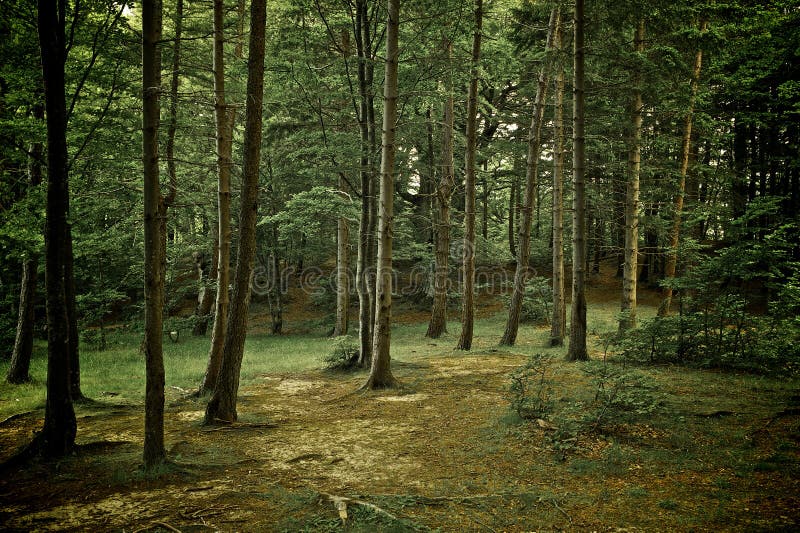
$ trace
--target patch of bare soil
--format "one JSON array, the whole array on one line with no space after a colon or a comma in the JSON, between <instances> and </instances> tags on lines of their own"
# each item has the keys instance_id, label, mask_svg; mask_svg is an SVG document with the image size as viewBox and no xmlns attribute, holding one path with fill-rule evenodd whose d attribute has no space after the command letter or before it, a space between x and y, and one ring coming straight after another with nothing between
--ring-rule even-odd
<instances>
[{"instance_id":1,"label":"patch of bare soil","mask_svg":"<svg viewBox=\"0 0 800 533\"><path fill-rule=\"evenodd\" d=\"M201 428L204 404L168 391L166 442L172 466L153 479L139 474L143 418L139 409L99 404L80 408L77 454L52 464L34 462L0 475L0 530L11 531L396 531L438 529L445 531L613 530L621 531L702 530L791 527L798 525L798 482L787 472L765 468L744 479L711 465L675 465L669 474L642 467L635 458L609 455L616 445L601 437L580 442L572 467L560 462L544 442L547 431L501 422L508 413L505 395L509 373L523 361L523 356L495 353L430 357L413 364L395 363L394 373L406 388L375 393L354 393L365 377L321 372L293 375L264 375L261 383L241 391L238 424L228 427ZM2 456L26 440L41 423L38 415L25 415L0 426ZM769 454L779 433L784 438L797 429L797 419L786 416L774 421L752 442ZM642 425L631 429L628 437L647 450L690 444L671 442L666 434ZM587 470L591 459L603 459L603 469ZM743 428L762 427L764 423L738 419Z\"/></svg>"}]
</instances>

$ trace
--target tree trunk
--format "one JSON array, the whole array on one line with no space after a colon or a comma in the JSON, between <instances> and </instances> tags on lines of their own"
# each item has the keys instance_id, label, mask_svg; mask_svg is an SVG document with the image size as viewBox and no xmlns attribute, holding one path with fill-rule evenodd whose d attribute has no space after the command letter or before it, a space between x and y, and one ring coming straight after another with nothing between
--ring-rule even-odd
<instances>
[{"instance_id":1,"label":"tree trunk","mask_svg":"<svg viewBox=\"0 0 800 533\"><path fill-rule=\"evenodd\" d=\"M333 336L339 336L346 335L348 331L349 299L349 229L348 222L345 217L340 217L337 221L337 259L336 282L336 319ZM343 190L345 183L340 180L340 190Z\"/></svg>"},{"instance_id":2,"label":"tree trunk","mask_svg":"<svg viewBox=\"0 0 800 533\"><path fill-rule=\"evenodd\" d=\"M462 270L463 281L462 286L462 317L461 321L462 329L459 341L456 349L470 351L473 339L474 317L475 255L475 197L476 187L475 176L476 172L477 114L477 99L483 14L483 0L475 0L475 23L471 59L471 75L467 99L465 166L465 185L464 236Z\"/></svg>"},{"instance_id":3,"label":"tree trunk","mask_svg":"<svg viewBox=\"0 0 800 533\"><path fill-rule=\"evenodd\" d=\"M376 146L375 133L374 98L372 94L374 71L374 59L367 0L356 0L356 20L355 35L359 59L358 74L360 103L359 107L360 149L361 212L359 223L359 240L357 261L356 284L359 301L359 367L366 368L371 366L375 301L375 279L374 274L376 205L375 196L375 176L373 158Z\"/></svg>"},{"instance_id":4,"label":"tree trunk","mask_svg":"<svg viewBox=\"0 0 800 533\"><path fill-rule=\"evenodd\" d=\"M35 316L35 302L38 268L38 254L31 252L23 263L16 335L10 364L6 378L7 382L13 384L25 383L30 381L29 371L33 348ZM28 161L28 174L31 190L39 185L42 180L42 158L44 154L42 142L31 143ZM35 105L34 110L34 117L39 120L44 119L44 110L41 105Z\"/></svg>"},{"instance_id":5,"label":"tree trunk","mask_svg":"<svg viewBox=\"0 0 800 533\"><path fill-rule=\"evenodd\" d=\"M585 283L586 275L586 211L585 176L584 92L584 0L576 0L574 11L574 30L573 49L574 53L573 112L573 243L572 288L570 338L566 359L570 361L588 360L586 337L587 328Z\"/></svg>"},{"instance_id":6,"label":"tree trunk","mask_svg":"<svg viewBox=\"0 0 800 533\"><path fill-rule=\"evenodd\" d=\"M200 292L198 298L198 303L195 313L196 320L192 334L195 336L205 336L207 332L209 319L212 307L216 299L216 291L210 280L216 280L218 269L219 247L218 224L213 224L211 232L212 248L211 263L209 268L205 254L199 259L202 263L197 265L198 275L198 284Z\"/></svg>"},{"instance_id":7,"label":"tree trunk","mask_svg":"<svg viewBox=\"0 0 800 533\"><path fill-rule=\"evenodd\" d=\"M435 245L434 268L434 290L431 316L426 334L430 338L438 338L447 331L447 303L449 279L450 215L450 204L452 192L455 184L454 173L453 140L454 112L454 102L452 82L448 80L442 131L442 171L440 181L435 191L436 205L433 218L434 222ZM446 47L450 59L452 52L452 43L447 41Z\"/></svg>"},{"instance_id":8,"label":"tree trunk","mask_svg":"<svg viewBox=\"0 0 800 533\"><path fill-rule=\"evenodd\" d=\"M73 244L71 228L71 224L67 223L65 227L65 236L64 281L65 298L67 314L69 366L70 382L70 393L74 402L85 400L81 390L79 342L79 333L77 321L76 291L74 277Z\"/></svg>"},{"instance_id":9,"label":"tree trunk","mask_svg":"<svg viewBox=\"0 0 800 533\"><path fill-rule=\"evenodd\" d=\"M540 150L541 128L543 120L548 76L549 61L544 61L540 69L528 141L528 148L526 170L526 183L522 213L522 220L519 230L519 241L514 284L505 331L499 344L511 346L515 343L519 328L520 316L528 274L532 222L534 205L536 198L538 167ZM558 8L553 8L551 12L545 49L546 56L551 53L560 15Z\"/></svg>"},{"instance_id":10,"label":"tree trunk","mask_svg":"<svg viewBox=\"0 0 800 533\"><path fill-rule=\"evenodd\" d=\"M226 328L222 362L218 382L205 412L205 424L237 421L236 402L247 327L256 242L256 229L258 205L258 188L262 130L262 110L264 83L266 0L253 0L251 7L251 26L249 46L246 116L242 173L242 185L239 230L239 241L230 310Z\"/></svg>"},{"instance_id":11,"label":"tree trunk","mask_svg":"<svg viewBox=\"0 0 800 533\"><path fill-rule=\"evenodd\" d=\"M206 371L198 391L199 396L213 391L217 385L222 359L222 355L229 310L230 262L231 240L231 215L230 211L231 197L230 185L231 179L233 114L226 105L224 53L224 0L214 0L214 42L213 57L215 102L214 109L216 136L218 187L218 233L217 286L213 327Z\"/></svg>"},{"instance_id":12,"label":"tree trunk","mask_svg":"<svg viewBox=\"0 0 800 533\"><path fill-rule=\"evenodd\" d=\"M146 363L145 429L143 458L146 469L153 469L165 461L163 418L165 381L162 346L163 334L164 282L165 258L162 253L166 236L162 231L161 219L166 216L166 210L160 193L159 174L158 136L160 108L159 94L161 81L160 66L161 53L159 48L162 24L162 5L160 0L145 0L142 5L143 111L144 214L145 248L145 332L144 346Z\"/></svg>"},{"instance_id":13,"label":"tree trunk","mask_svg":"<svg viewBox=\"0 0 800 533\"><path fill-rule=\"evenodd\" d=\"M565 81L563 64L559 63L555 84L554 107L554 152L552 213L553 221L552 235L553 241L552 262L553 276L552 281L553 303L553 312L551 324L550 346L562 346L566 329L566 315L563 238L564 228L563 188L564 182L564 150L563 101ZM563 47L563 36L561 24L557 24L554 44L559 55Z\"/></svg>"},{"instance_id":14,"label":"tree trunk","mask_svg":"<svg viewBox=\"0 0 800 533\"><path fill-rule=\"evenodd\" d=\"M399 0L387 0L386 58L384 88L384 107L381 158L378 243L378 255L372 361L370 374L364 388L371 389L391 388L398 385L390 370L391 314L392 298L392 241L394 221L393 209L394 195L394 165L396 149L395 142L397 115L398 85L398 74Z\"/></svg>"},{"instance_id":15,"label":"tree trunk","mask_svg":"<svg viewBox=\"0 0 800 533\"><path fill-rule=\"evenodd\" d=\"M11 384L18 384L30 382L29 370L33 346L34 326L35 321L34 308L38 262L36 254L32 255L23 262L18 318L15 341L10 364L5 381Z\"/></svg>"},{"instance_id":16,"label":"tree trunk","mask_svg":"<svg viewBox=\"0 0 800 533\"><path fill-rule=\"evenodd\" d=\"M70 392L69 371L69 338L64 280L64 263L67 251L64 239L68 213L68 183L66 130L67 124L65 94L65 16L66 4L64 0L38 0L38 30L41 49L46 111L47 137L47 176L48 180L45 237L45 264L48 340L47 392L43 432L38 436L41 453L49 457L60 457L70 452L74 445L77 426Z\"/></svg>"},{"instance_id":17,"label":"tree trunk","mask_svg":"<svg viewBox=\"0 0 800 533\"><path fill-rule=\"evenodd\" d=\"M684 127L682 139L681 157L679 173L678 190L674 199L674 210L672 223L669 236L669 246L664 270L665 284L662 293L662 301L658 310L658 316L665 316L669 314L673 292L671 282L674 278L676 273L679 240L687 172L691 148L691 140L694 110L702 64L703 51L699 48L695 55L691 83L691 91L688 111L684 119ZM707 20L703 19L700 23L700 32L705 34L708 24Z\"/></svg>"},{"instance_id":18,"label":"tree trunk","mask_svg":"<svg viewBox=\"0 0 800 533\"><path fill-rule=\"evenodd\" d=\"M637 290L638 268L639 218L639 182L641 155L642 112L643 102L641 88L641 68L637 65L634 69L632 84L631 119L628 160L628 179L626 189L625 211L623 284L619 330L624 331L637 327ZM644 53L645 24L644 19L639 19L634 37L634 48L637 56Z\"/></svg>"}]
</instances>

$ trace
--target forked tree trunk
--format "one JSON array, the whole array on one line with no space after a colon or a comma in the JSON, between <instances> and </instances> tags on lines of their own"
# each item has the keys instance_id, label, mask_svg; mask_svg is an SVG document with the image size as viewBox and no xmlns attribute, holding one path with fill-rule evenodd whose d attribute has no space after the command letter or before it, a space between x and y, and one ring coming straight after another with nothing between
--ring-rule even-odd
<instances>
[{"instance_id":1,"label":"forked tree trunk","mask_svg":"<svg viewBox=\"0 0 800 533\"><path fill-rule=\"evenodd\" d=\"M678 190L674 199L673 218L669 236L669 245L664 272L665 284L662 294L662 301L658 310L658 316L665 316L669 314L673 292L671 282L676 274L678 248L686 182L691 149L691 140L694 109L702 65L703 49L698 49L696 53L692 72L691 91L688 111L684 119L684 125L678 186ZM700 23L700 33L706 33L708 23L704 18Z\"/></svg>"},{"instance_id":2,"label":"forked tree trunk","mask_svg":"<svg viewBox=\"0 0 800 533\"><path fill-rule=\"evenodd\" d=\"M218 190L218 231L217 286L213 327L206 371L198 391L202 395L213 391L217 384L222 361L222 354L228 317L230 272L231 228L231 215L230 211L231 195L230 189L232 161L232 137L233 115L226 106L224 51L224 0L214 0L213 22L214 30L214 43L213 56L215 101L214 110L216 134Z\"/></svg>"},{"instance_id":3,"label":"forked tree trunk","mask_svg":"<svg viewBox=\"0 0 800 533\"><path fill-rule=\"evenodd\" d=\"M35 300L38 270L38 254L30 253L23 263L18 312L18 320L14 345L10 364L6 377L7 382L13 384L25 383L30 381L29 371L33 348L35 315ZM42 142L31 143L28 161L28 175L31 189L36 187L42 182L42 158L44 154ZM41 105L36 105L34 109L34 117L39 120L44 119L44 110Z\"/></svg>"},{"instance_id":4,"label":"forked tree trunk","mask_svg":"<svg viewBox=\"0 0 800 533\"><path fill-rule=\"evenodd\" d=\"M529 134L526 170L526 182L522 215L522 221L519 228L519 240L514 284L505 331L500 343L502 345L514 345L518 332L522 306L528 274L532 222L534 205L536 201L536 194L541 132L548 79L549 60L542 63L540 70ZM553 8L550 17L545 49L546 56L550 55L553 47L553 42L559 22L560 14L558 8Z\"/></svg>"},{"instance_id":5,"label":"forked tree trunk","mask_svg":"<svg viewBox=\"0 0 800 533\"><path fill-rule=\"evenodd\" d=\"M448 80L442 131L442 171L440 181L435 191L436 204L433 215L435 242L433 302L430 321L426 334L428 338L438 338L447 331L447 304L449 279L450 217L450 203L453 189L455 184L454 173L453 140L454 114L454 100L452 83ZM447 42L446 47L449 59L452 54L452 42Z\"/></svg>"},{"instance_id":6,"label":"forked tree trunk","mask_svg":"<svg viewBox=\"0 0 800 533\"><path fill-rule=\"evenodd\" d=\"M563 240L564 228L563 188L564 182L564 150L563 101L565 82L563 64L559 63L555 83L554 106L554 123L553 188L552 207L553 225L552 229L553 247L552 263L553 275L552 281L553 303L553 312L551 324L550 346L562 346L566 330L566 313ZM559 53L563 48L563 34L561 24L557 24L554 43Z\"/></svg>"},{"instance_id":7,"label":"forked tree trunk","mask_svg":"<svg viewBox=\"0 0 800 533\"><path fill-rule=\"evenodd\" d=\"M67 251L64 237L68 213L68 185L66 129L67 125L65 95L65 0L38 0L38 30L41 49L46 111L47 137L47 176L48 180L45 235L45 263L48 339L47 392L43 432L38 436L40 452L49 457L61 457L73 449L77 429L76 420L70 393L69 372L68 326L64 282L64 261Z\"/></svg>"},{"instance_id":8,"label":"forked tree trunk","mask_svg":"<svg viewBox=\"0 0 800 533\"><path fill-rule=\"evenodd\" d=\"M461 334L456 349L463 350L470 350L472 345L474 324L475 249L475 220L477 117L477 100L483 13L483 0L475 0L475 22L471 58L471 74L467 99L465 166L465 198L464 221L464 237L462 267L462 303Z\"/></svg>"},{"instance_id":9,"label":"forked tree trunk","mask_svg":"<svg viewBox=\"0 0 800 533\"><path fill-rule=\"evenodd\" d=\"M623 285L621 307L621 316L619 320L619 330L624 331L637 327L637 291L638 269L639 213L639 185L641 154L642 111L643 103L641 88L641 68L637 65L634 69L632 84L631 119L629 145L625 208L624 244L625 254L623 266ZM634 41L635 52L640 56L644 51L645 26L644 19L640 19L635 30Z\"/></svg>"},{"instance_id":10,"label":"forked tree trunk","mask_svg":"<svg viewBox=\"0 0 800 533\"><path fill-rule=\"evenodd\" d=\"M387 0L386 58L384 88L384 107L380 181L378 245L378 257L376 289L375 318L372 361L369 377L364 387L368 389L378 389L395 387L397 383L391 372L390 359L392 288L392 243L394 220L393 208L394 198L394 165L396 149L395 143L398 91L398 74L399 0Z\"/></svg>"},{"instance_id":11,"label":"forked tree trunk","mask_svg":"<svg viewBox=\"0 0 800 533\"><path fill-rule=\"evenodd\" d=\"M166 237L161 222L167 213L160 193L159 174L158 132L159 127L161 78L160 71L161 55L159 46L162 26L162 5L160 0L145 0L142 5L143 133L144 195L145 263L145 334L144 345L146 365L145 427L143 460L146 469L153 469L165 461L163 416L165 378L163 360L163 323L165 259L162 254Z\"/></svg>"},{"instance_id":12,"label":"forked tree trunk","mask_svg":"<svg viewBox=\"0 0 800 533\"><path fill-rule=\"evenodd\" d=\"M576 0L574 11L574 23L573 54L574 58L573 107L573 242L572 283L570 338L566 359L570 361L588 360L586 337L587 330L586 315L586 297L585 290L587 254L586 245L586 207L585 184L584 83L584 0Z\"/></svg>"},{"instance_id":13,"label":"forked tree trunk","mask_svg":"<svg viewBox=\"0 0 800 533\"><path fill-rule=\"evenodd\" d=\"M244 154L242 169L242 184L239 231L239 242L231 303L226 329L222 363L218 381L205 413L205 424L214 424L220 421L229 423L237 420L236 403L246 335L256 244L256 229L258 205L258 187L262 132L262 110L264 83L266 0L253 0L251 6L251 23L249 47Z\"/></svg>"}]
</instances>

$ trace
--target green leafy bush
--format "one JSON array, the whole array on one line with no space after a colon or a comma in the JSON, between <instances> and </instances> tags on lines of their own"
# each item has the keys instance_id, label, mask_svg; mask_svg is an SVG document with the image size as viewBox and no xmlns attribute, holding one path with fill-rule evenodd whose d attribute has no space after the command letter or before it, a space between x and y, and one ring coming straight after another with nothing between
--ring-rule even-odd
<instances>
[{"instance_id":1,"label":"green leafy bush","mask_svg":"<svg viewBox=\"0 0 800 533\"><path fill-rule=\"evenodd\" d=\"M337 371L347 371L355 369L357 367L360 351L358 340L348 335L336 337L332 339L332 351L324 357L323 362L326 369Z\"/></svg>"},{"instance_id":2,"label":"green leafy bush","mask_svg":"<svg viewBox=\"0 0 800 533\"><path fill-rule=\"evenodd\" d=\"M595 395L593 400L586 405L582 418L582 425L593 431L605 430L616 424L632 422L652 414L658 410L661 404L661 398L656 392L656 386L654 380L643 372L633 369L628 369L600 361L584 363L583 370L591 378Z\"/></svg>"}]
</instances>

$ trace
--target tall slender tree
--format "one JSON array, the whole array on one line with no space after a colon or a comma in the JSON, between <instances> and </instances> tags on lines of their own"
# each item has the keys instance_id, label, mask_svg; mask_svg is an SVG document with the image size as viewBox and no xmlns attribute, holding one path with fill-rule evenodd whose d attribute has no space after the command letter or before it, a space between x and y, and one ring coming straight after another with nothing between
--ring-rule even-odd
<instances>
[{"instance_id":1,"label":"tall slender tree","mask_svg":"<svg viewBox=\"0 0 800 533\"><path fill-rule=\"evenodd\" d=\"M572 289L570 337L566 358L571 361L588 360L587 348L586 297L585 290L587 257L586 242L585 142L585 108L584 104L585 52L584 34L585 30L584 0L576 0L574 9L573 66L573 231Z\"/></svg>"},{"instance_id":2,"label":"tall slender tree","mask_svg":"<svg viewBox=\"0 0 800 533\"><path fill-rule=\"evenodd\" d=\"M262 129L266 19L266 0L253 0L251 6L247 88L242 186L239 225L239 242L231 302L224 341L222 364L217 384L206 409L205 424L230 423L238 419L236 404L246 334L256 247L256 229L258 206L258 187L261 149Z\"/></svg>"},{"instance_id":3,"label":"tall slender tree","mask_svg":"<svg viewBox=\"0 0 800 533\"><path fill-rule=\"evenodd\" d=\"M523 202L522 219L519 230L515 279L505 331L499 344L511 346L515 343L518 332L522 306L528 274L532 222L536 199L539 157L541 145L541 131L543 119L548 78L549 61L560 16L559 8L554 7L551 11L545 48L545 58L540 68L529 133L526 169L526 183Z\"/></svg>"},{"instance_id":4,"label":"tall slender tree","mask_svg":"<svg viewBox=\"0 0 800 533\"><path fill-rule=\"evenodd\" d=\"M475 228L477 125L477 107L483 15L483 0L475 0L475 18L471 58L471 69L467 100L465 167L465 184L464 237L462 267L462 331L456 348L460 350L470 350L472 345L474 324L475 249Z\"/></svg>"},{"instance_id":5,"label":"tall slender tree","mask_svg":"<svg viewBox=\"0 0 800 533\"><path fill-rule=\"evenodd\" d=\"M444 118L442 126L442 139L441 162L442 170L439 183L435 190L434 227L435 242L434 271L434 292L431 316L426 336L432 338L438 338L446 331L447 313L447 303L449 279L450 225L450 205L452 193L455 184L453 152L454 100L452 80L448 79L445 87L446 95L444 107ZM449 61L452 56L452 43L448 40L445 44Z\"/></svg>"},{"instance_id":6,"label":"tall slender tree","mask_svg":"<svg viewBox=\"0 0 800 533\"><path fill-rule=\"evenodd\" d=\"M553 304L550 339L550 346L562 346L566 330L566 309L564 267L564 250L563 246L564 230L564 214L563 199L564 177L564 162L565 152L563 116L564 106L563 100L565 85L564 67L560 57L563 49L563 33L561 24L557 24L554 42L559 60L555 79L554 96L554 129L553 133L554 139L552 199L552 237L553 241L552 262L552 282Z\"/></svg>"},{"instance_id":7,"label":"tall slender tree","mask_svg":"<svg viewBox=\"0 0 800 533\"><path fill-rule=\"evenodd\" d=\"M625 253L623 268L623 284L619 330L624 331L636 327L637 323L638 244L639 240L639 190L641 158L641 141L643 102L641 86L641 58L637 57L632 76L632 91L630 113L631 120L628 144L628 158L626 191L624 241ZM637 24L634 37L634 51L639 57L644 53L645 25L644 19L640 19Z\"/></svg>"},{"instance_id":8,"label":"tall slender tree","mask_svg":"<svg viewBox=\"0 0 800 533\"><path fill-rule=\"evenodd\" d=\"M213 50L214 92L215 96L214 111L216 133L218 210L217 215L217 287L215 305L215 314L206 370L198 392L202 395L213 391L217 383L221 365L229 302L231 232L230 222L232 150L232 129L233 117L226 103L224 50L224 0L214 0L213 9L213 19L214 37Z\"/></svg>"},{"instance_id":9,"label":"tall slender tree","mask_svg":"<svg viewBox=\"0 0 800 533\"><path fill-rule=\"evenodd\" d=\"M394 169L396 150L395 140L396 134L398 89L399 31L400 0L388 0L387 6L386 53L384 88L384 106L380 180L377 277L376 286L375 318L372 361L370 374L364 388L371 389L391 388L397 385L396 380L391 372L390 361L392 294L392 256L394 213Z\"/></svg>"},{"instance_id":10,"label":"tall slender tree","mask_svg":"<svg viewBox=\"0 0 800 533\"><path fill-rule=\"evenodd\" d=\"M686 179L688 171L691 149L691 144L694 110L702 66L703 54L702 48L698 48L695 54L691 80L689 105L684 120L679 167L679 175L676 193L674 199L672 223L669 234L669 244L665 266L664 277L666 282L662 294L662 301L658 310L658 316L665 316L669 314L673 292L671 281L676 276L678 250L686 184ZM706 32L708 25L707 19L701 19L700 24L700 34Z\"/></svg>"},{"instance_id":11,"label":"tall slender tree","mask_svg":"<svg viewBox=\"0 0 800 533\"><path fill-rule=\"evenodd\" d=\"M164 446L164 394L165 376L163 360L163 321L165 262L165 232L166 204L160 192L158 139L160 120L161 66L162 5L161 0L144 0L142 4L142 66L144 198L145 266L145 332L144 345L146 368L145 419L144 448L143 457L145 468L152 469L163 463L166 457Z\"/></svg>"},{"instance_id":12,"label":"tall slender tree","mask_svg":"<svg viewBox=\"0 0 800 533\"><path fill-rule=\"evenodd\" d=\"M38 0L38 29L43 72L47 133L47 196L45 242L45 265L48 336L47 392L43 432L39 436L39 449L45 455L51 457L63 456L73 449L77 429L76 420L70 392L69 367L69 335L64 273L64 264L67 253L65 238L69 203L67 142L66 138L67 116L65 97L65 72L66 50L65 30L66 0Z\"/></svg>"}]
</instances>

